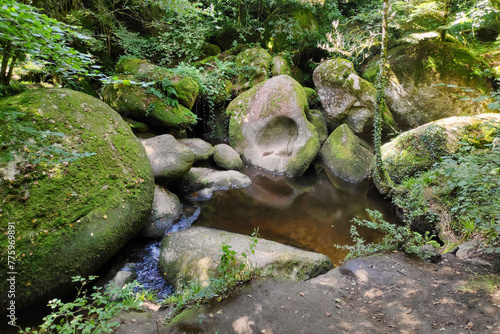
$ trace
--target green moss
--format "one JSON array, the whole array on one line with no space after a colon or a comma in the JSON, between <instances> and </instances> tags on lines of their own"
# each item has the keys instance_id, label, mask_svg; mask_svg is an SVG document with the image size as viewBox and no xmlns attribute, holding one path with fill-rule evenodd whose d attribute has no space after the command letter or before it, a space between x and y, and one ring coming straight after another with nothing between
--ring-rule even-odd
<instances>
[{"instance_id":1,"label":"green moss","mask_svg":"<svg viewBox=\"0 0 500 334\"><path fill-rule=\"evenodd\" d=\"M90 274L106 261L129 239L142 227L143 220L149 214L154 185L151 168L143 147L134 137L129 127L122 121L121 117L100 101L84 94L62 89L41 89L0 101L0 109L17 108L23 115L23 119L30 124L33 131L19 131L20 141L12 141L6 145L8 150L24 157L25 161L18 163L20 174L14 180L0 179L0 196L4 199L0 221L0 227L4 230L8 222L15 222L17 237L16 244L17 298L18 306L29 304L61 293L70 286L71 276ZM50 155L42 162L36 162L45 146L55 146L67 152L90 153L95 155L67 161L63 153ZM33 151L21 143L26 140L36 141L40 147ZM0 240L1 258L6 258L7 240ZM61 132L62 136L42 136L39 131ZM1 133L14 124L7 122L0 124ZM4 271L2 270L0 286L6 292ZM4 168L6 163L0 163L0 167Z\"/></svg>"},{"instance_id":2,"label":"green moss","mask_svg":"<svg viewBox=\"0 0 500 334\"><path fill-rule=\"evenodd\" d=\"M337 176L349 182L358 183L364 180L370 175L371 167L371 161L373 158L373 154L369 146L355 135L345 123L333 131L323 146L320 153L323 161L328 169Z\"/></svg>"},{"instance_id":3,"label":"green moss","mask_svg":"<svg viewBox=\"0 0 500 334\"><path fill-rule=\"evenodd\" d=\"M387 152L383 152L383 160L387 171L394 182L398 183L402 181L404 177L411 176L417 172L425 170L433 165L441 157L449 152L446 138L443 127L437 125L431 125L422 132L406 132L394 139L392 148L387 148ZM399 152L394 155L394 151Z\"/></svg>"},{"instance_id":4,"label":"green moss","mask_svg":"<svg viewBox=\"0 0 500 334\"><path fill-rule=\"evenodd\" d=\"M316 130L313 125L309 123L309 129L313 134L307 141L305 145L291 158L287 162L286 172L286 176L293 177L300 176L307 170L319 151L321 146L316 133Z\"/></svg>"},{"instance_id":5,"label":"green moss","mask_svg":"<svg viewBox=\"0 0 500 334\"><path fill-rule=\"evenodd\" d=\"M398 76L402 76L409 79L416 86L423 84L431 84L444 83L470 87L483 92L487 91L486 82L478 72L484 64L465 48L453 42L443 42L438 39L426 39L414 44L399 46L388 51L388 60L393 72ZM366 79L372 82L376 81L378 66L378 62L372 62L363 75Z\"/></svg>"},{"instance_id":6,"label":"green moss","mask_svg":"<svg viewBox=\"0 0 500 334\"><path fill-rule=\"evenodd\" d=\"M246 90L267 79L268 70L269 70L272 59L271 55L267 51L260 47L255 47L257 48L248 49L241 52L237 55L235 63L238 66L245 69L238 77L238 82L242 89L242 90Z\"/></svg>"},{"instance_id":7,"label":"green moss","mask_svg":"<svg viewBox=\"0 0 500 334\"><path fill-rule=\"evenodd\" d=\"M271 68L271 72L272 76L287 75L291 76L292 72L291 67L288 61L282 56L276 56L272 58Z\"/></svg>"},{"instance_id":8,"label":"green moss","mask_svg":"<svg viewBox=\"0 0 500 334\"><path fill-rule=\"evenodd\" d=\"M148 61L139 59L138 58L128 57L123 57L117 64L115 70L117 74L137 75L140 71L140 68L146 65L151 65Z\"/></svg>"},{"instance_id":9,"label":"green moss","mask_svg":"<svg viewBox=\"0 0 500 334\"><path fill-rule=\"evenodd\" d=\"M177 93L177 97L180 103L187 108L191 110L195 102L200 90L199 84L192 78L187 76L174 80L174 84L172 86Z\"/></svg>"},{"instance_id":10,"label":"green moss","mask_svg":"<svg viewBox=\"0 0 500 334\"><path fill-rule=\"evenodd\" d=\"M221 53L221 50L219 46L215 44L206 43L203 47L202 50L203 54L207 56L215 56Z\"/></svg>"},{"instance_id":11,"label":"green moss","mask_svg":"<svg viewBox=\"0 0 500 334\"><path fill-rule=\"evenodd\" d=\"M188 109L181 105L174 107L168 105L161 100L155 99L148 107L148 112L147 119L151 122L158 122L157 125L165 126L176 129L186 128L195 125L197 122L197 116Z\"/></svg>"},{"instance_id":12,"label":"green moss","mask_svg":"<svg viewBox=\"0 0 500 334\"><path fill-rule=\"evenodd\" d=\"M261 85L259 85L254 87L248 91L241 94L229 104L226 110L226 115L230 118L229 127L229 136L230 146L234 148L238 151L241 151L241 148L245 146L246 140L242 134L243 123L243 119L247 112L248 105L251 101L255 93Z\"/></svg>"}]
</instances>

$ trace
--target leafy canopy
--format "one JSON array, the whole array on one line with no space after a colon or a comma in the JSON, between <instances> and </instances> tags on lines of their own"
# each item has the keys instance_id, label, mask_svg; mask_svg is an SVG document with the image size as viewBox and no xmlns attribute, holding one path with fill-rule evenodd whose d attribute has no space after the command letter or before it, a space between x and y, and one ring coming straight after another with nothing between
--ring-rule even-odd
<instances>
[{"instance_id":1,"label":"leafy canopy","mask_svg":"<svg viewBox=\"0 0 500 334\"><path fill-rule=\"evenodd\" d=\"M67 25L38 12L34 7L11 0L4 0L0 10L0 54L2 58L2 63L0 75L1 84L9 85L12 74L12 70L16 63L24 61L28 58L41 63L52 70L55 74L68 77L78 74L89 74L87 68L93 62L89 55L81 53L68 45L70 40L79 39L87 39L84 35L78 32L78 28Z\"/></svg>"}]
</instances>

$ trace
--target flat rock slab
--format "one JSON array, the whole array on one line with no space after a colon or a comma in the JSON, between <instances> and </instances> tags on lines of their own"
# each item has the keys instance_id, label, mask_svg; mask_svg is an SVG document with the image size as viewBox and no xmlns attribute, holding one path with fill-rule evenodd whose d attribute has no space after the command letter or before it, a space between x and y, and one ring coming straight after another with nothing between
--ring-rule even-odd
<instances>
[{"instance_id":1,"label":"flat rock slab","mask_svg":"<svg viewBox=\"0 0 500 334\"><path fill-rule=\"evenodd\" d=\"M220 263L222 242L231 246L231 250L237 253L236 257L242 260L242 253L248 255L247 260L251 267L267 276L284 278L294 281L299 281L312 278L328 271L333 265L329 258L321 254L305 251L275 242L259 238L253 255L250 250L251 237L244 235L203 227L191 227L185 230L171 234L163 239L159 263L159 268L164 274L168 282L178 287L185 283L195 281L206 282L210 276L217 276L217 269Z\"/></svg>"}]
</instances>

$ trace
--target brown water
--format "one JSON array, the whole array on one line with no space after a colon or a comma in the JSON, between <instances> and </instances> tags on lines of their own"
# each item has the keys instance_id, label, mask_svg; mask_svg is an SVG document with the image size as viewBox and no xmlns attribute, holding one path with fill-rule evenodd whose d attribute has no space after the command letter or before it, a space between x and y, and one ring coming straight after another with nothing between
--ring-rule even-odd
<instances>
[{"instance_id":1,"label":"brown water","mask_svg":"<svg viewBox=\"0 0 500 334\"><path fill-rule=\"evenodd\" d=\"M317 173L313 172L299 178L288 178L253 169L241 171L253 179L253 185L244 189L229 190L225 192L218 192L211 200L197 203L201 206L201 213L195 225L211 227L249 235L258 227L260 237L328 255L336 265L346 256L345 251L337 249L334 245L353 244L350 234L351 221L354 217L369 218L365 210L369 209L381 211L387 221L397 223L398 221L391 209L390 203L382 198L371 182L354 185L344 182L322 169ZM368 241L379 241L382 236L378 232L368 229L359 229L361 236Z\"/></svg>"}]
</instances>

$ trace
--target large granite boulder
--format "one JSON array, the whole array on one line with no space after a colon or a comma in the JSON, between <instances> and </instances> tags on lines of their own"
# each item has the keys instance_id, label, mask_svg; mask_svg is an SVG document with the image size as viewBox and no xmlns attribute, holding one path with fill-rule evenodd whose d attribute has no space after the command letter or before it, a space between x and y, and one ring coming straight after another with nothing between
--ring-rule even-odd
<instances>
[{"instance_id":1,"label":"large granite boulder","mask_svg":"<svg viewBox=\"0 0 500 334\"><path fill-rule=\"evenodd\" d=\"M186 283L197 281L208 285L208 278L220 276L217 269L220 264L221 250L222 243L229 245L238 255L243 253L247 255L247 264L253 269L265 275L287 279L294 281L301 281L312 278L324 273L334 267L331 261L326 255L301 250L272 241L259 238L253 254L249 251L251 237L234 233L203 227L191 227L185 230L174 233L163 239L159 263L159 269L164 275L167 281L177 287L181 286Z\"/></svg>"},{"instance_id":2,"label":"large granite boulder","mask_svg":"<svg viewBox=\"0 0 500 334\"><path fill-rule=\"evenodd\" d=\"M459 43L450 41L441 41L438 36L433 39L424 39L408 44L393 48L388 51L388 61L390 70L385 89L386 102L400 128L406 130L443 118L454 116L480 114L486 112L485 102L462 99L467 96L474 97L460 87L467 87L478 92L487 92L487 79L479 75L477 70L481 67L481 61ZM371 82L375 82L378 72L378 61L373 59L362 75Z\"/></svg>"},{"instance_id":3,"label":"large granite boulder","mask_svg":"<svg viewBox=\"0 0 500 334\"><path fill-rule=\"evenodd\" d=\"M230 144L243 158L248 163L273 172L283 173L289 176L298 176L304 173L318 153L320 146L317 132L313 125L307 120L306 115L308 109L306 97L302 87L295 80L288 76L279 76L270 79L246 92L231 102L227 109L227 113L230 117L229 132Z\"/></svg>"},{"instance_id":4,"label":"large granite boulder","mask_svg":"<svg viewBox=\"0 0 500 334\"><path fill-rule=\"evenodd\" d=\"M7 272L16 272L16 307L20 308L74 290L72 276L87 276L93 274L142 228L150 213L154 189L153 175L144 148L121 117L107 105L94 97L67 89L41 89L2 99L0 104L3 119L0 125L3 146L0 155L0 196L2 200L0 226L6 234L9 226L15 228L15 259L13 267L7 267L8 236L0 238L0 257L5 260L0 263L0 291L8 291ZM7 304L7 293L1 295L1 305L3 309Z\"/></svg>"},{"instance_id":5,"label":"large granite boulder","mask_svg":"<svg viewBox=\"0 0 500 334\"><path fill-rule=\"evenodd\" d=\"M482 131L481 124L490 123L500 126L500 114L483 114L478 116L451 117L426 124L409 131L402 133L388 143L384 144L381 148L382 152L382 160L389 175L394 183L399 183L407 176L413 176L416 172L426 170L439 161L442 156L454 153L459 147L459 141L461 137L473 132Z\"/></svg>"},{"instance_id":6,"label":"large granite boulder","mask_svg":"<svg viewBox=\"0 0 500 334\"><path fill-rule=\"evenodd\" d=\"M164 236L166 232L180 216L181 212L181 204L178 196L163 187L156 185L154 192L154 197L149 221L141 232L141 235L145 237L160 238Z\"/></svg>"},{"instance_id":7,"label":"large granite boulder","mask_svg":"<svg viewBox=\"0 0 500 334\"><path fill-rule=\"evenodd\" d=\"M155 179L159 182L168 182L181 177L189 171L193 164L194 160L194 155L191 149L186 146L181 144L172 135L166 134L143 140L142 140L147 156L150 161Z\"/></svg>"},{"instance_id":8,"label":"large granite boulder","mask_svg":"<svg viewBox=\"0 0 500 334\"><path fill-rule=\"evenodd\" d=\"M371 149L367 144L354 134L346 124L340 126L330 135L320 151L320 157L327 168L335 175L346 181L353 183L358 183L369 177L371 173L371 162L373 158L373 154Z\"/></svg>"},{"instance_id":9,"label":"large granite boulder","mask_svg":"<svg viewBox=\"0 0 500 334\"><path fill-rule=\"evenodd\" d=\"M336 58L322 63L313 71L313 80L324 110L329 130L332 131L343 123L347 124L355 134L365 137L370 136L372 131L376 97L376 91L373 85L369 82L358 76L352 63L344 59ZM388 129L395 128L395 124L391 114L385 107L383 113L383 128Z\"/></svg>"}]
</instances>

